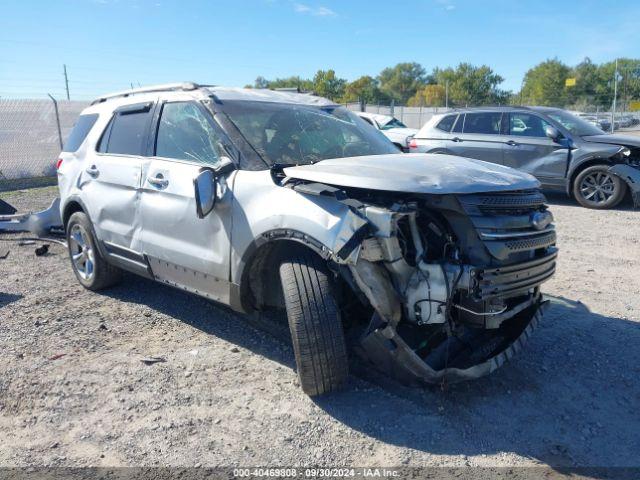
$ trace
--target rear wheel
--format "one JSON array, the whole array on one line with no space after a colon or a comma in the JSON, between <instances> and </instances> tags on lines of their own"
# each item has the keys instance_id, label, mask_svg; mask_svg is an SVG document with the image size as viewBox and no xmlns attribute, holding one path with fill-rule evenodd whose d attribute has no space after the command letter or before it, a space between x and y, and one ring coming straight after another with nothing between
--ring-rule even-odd
<instances>
[{"instance_id":1,"label":"rear wheel","mask_svg":"<svg viewBox=\"0 0 640 480\"><path fill-rule=\"evenodd\" d=\"M70 218L66 226L67 242L73 271L81 285L90 290L96 291L113 285L121 281L121 270L108 264L101 255L97 247L92 225L87 215L83 212L75 212Z\"/></svg>"},{"instance_id":2,"label":"rear wheel","mask_svg":"<svg viewBox=\"0 0 640 480\"><path fill-rule=\"evenodd\" d=\"M304 392L311 396L323 394L340 388L345 382L348 376L348 364L345 340L337 303L331 289L329 272L326 265L318 255L303 247L296 246L282 262L279 269L287 314L301 386Z\"/></svg>"},{"instance_id":3,"label":"rear wheel","mask_svg":"<svg viewBox=\"0 0 640 480\"><path fill-rule=\"evenodd\" d=\"M619 204L623 199L626 191L626 186L622 179L609 172L607 165L596 165L587 168L580 172L574 180L573 191L574 196L581 205L588 208L597 209L605 209L612 208Z\"/></svg>"}]
</instances>

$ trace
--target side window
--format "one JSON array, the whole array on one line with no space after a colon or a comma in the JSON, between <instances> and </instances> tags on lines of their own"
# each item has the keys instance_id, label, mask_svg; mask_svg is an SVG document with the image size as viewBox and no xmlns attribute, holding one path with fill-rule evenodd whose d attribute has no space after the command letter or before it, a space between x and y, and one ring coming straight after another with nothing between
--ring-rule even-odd
<instances>
[{"instance_id":1,"label":"side window","mask_svg":"<svg viewBox=\"0 0 640 480\"><path fill-rule=\"evenodd\" d=\"M156 156L177 159L195 161L211 165L219 163L220 153L218 147L218 137L213 127L201 110L195 104L188 102L176 102L174 103L166 103L163 107L158 127L155 152Z\"/></svg>"},{"instance_id":2,"label":"side window","mask_svg":"<svg viewBox=\"0 0 640 480\"><path fill-rule=\"evenodd\" d=\"M460 114L458 117L456 122L452 131L452 133L462 133L464 124L465 114Z\"/></svg>"},{"instance_id":3,"label":"side window","mask_svg":"<svg viewBox=\"0 0 640 480\"><path fill-rule=\"evenodd\" d=\"M510 116L509 129L510 135L537 137L546 137L545 128L549 123L536 115L527 113L511 113Z\"/></svg>"},{"instance_id":4,"label":"side window","mask_svg":"<svg viewBox=\"0 0 640 480\"><path fill-rule=\"evenodd\" d=\"M481 113L467 113L466 116L464 126L464 133L487 134L496 135L500 134L501 119L502 115L501 112L483 112Z\"/></svg>"},{"instance_id":5,"label":"side window","mask_svg":"<svg viewBox=\"0 0 640 480\"><path fill-rule=\"evenodd\" d=\"M142 110L138 109L129 111L116 112L110 123L105 130L97 151L107 153L118 154L139 155L143 155L143 146L146 139L146 133L151 113L148 107Z\"/></svg>"},{"instance_id":6,"label":"side window","mask_svg":"<svg viewBox=\"0 0 640 480\"><path fill-rule=\"evenodd\" d=\"M98 118L98 114L88 114L84 115L80 115L69 136L63 147L63 152L76 152L80 146L84 141L93 126Z\"/></svg>"},{"instance_id":7,"label":"side window","mask_svg":"<svg viewBox=\"0 0 640 480\"><path fill-rule=\"evenodd\" d=\"M442 131L449 133L451 130L455 121L456 117L456 115L447 115L437 124L436 128Z\"/></svg>"}]
</instances>

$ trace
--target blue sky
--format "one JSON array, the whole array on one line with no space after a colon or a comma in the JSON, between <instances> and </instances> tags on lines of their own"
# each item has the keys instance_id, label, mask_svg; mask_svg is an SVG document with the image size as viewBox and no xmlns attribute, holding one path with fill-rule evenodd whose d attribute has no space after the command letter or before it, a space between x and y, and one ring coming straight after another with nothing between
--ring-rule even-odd
<instances>
[{"instance_id":1,"label":"blue sky","mask_svg":"<svg viewBox=\"0 0 640 480\"><path fill-rule=\"evenodd\" d=\"M259 75L272 78L296 74L310 77L320 68L333 68L339 76L352 80L364 74L377 75L382 68L404 61L417 61L426 68L454 66L460 62L488 65L505 78L502 88L517 90L528 67L553 56L572 65L588 56L596 63L619 57L640 57L640 1L460 0L339 1L335 0L40 0L4 0L0 20L0 96L41 97L48 92L61 98L64 92L62 65L67 63L72 99L89 99L101 93L148 84L188 80L238 87L252 82Z\"/></svg>"}]
</instances>

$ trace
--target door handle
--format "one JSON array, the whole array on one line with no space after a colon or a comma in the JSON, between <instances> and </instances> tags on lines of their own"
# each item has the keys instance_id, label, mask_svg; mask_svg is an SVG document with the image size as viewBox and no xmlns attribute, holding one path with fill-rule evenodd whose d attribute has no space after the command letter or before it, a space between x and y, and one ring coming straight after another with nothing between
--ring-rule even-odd
<instances>
[{"instance_id":1,"label":"door handle","mask_svg":"<svg viewBox=\"0 0 640 480\"><path fill-rule=\"evenodd\" d=\"M463 140L458 137L453 137L451 140L454 142L462 142Z\"/></svg>"},{"instance_id":2,"label":"door handle","mask_svg":"<svg viewBox=\"0 0 640 480\"><path fill-rule=\"evenodd\" d=\"M506 142L507 145L512 146L518 146L518 143L512 140L510 140Z\"/></svg>"},{"instance_id":3,"label":"door handle","mask_svg":"<svg viewBox=\"0 0 640 480\"><path fill-rule=\"evenodd\" d=\"M86 173L87 173L92 177L97 177L99 173L99 171L95 165L91 165L91 166L85 169Z\"/></svg>"},{"instance_id":4,"label":"door handle","mask_svg":"<svg viewBox=\"0 0 640 480\"><path fill-rule=\"evenodd\" d=\"M154 177L148 177L147 180L150 184L154 185L155 187L162 188L166 187L169 183L170 182L166 179L164 177L161 173L159 173Z\"/></svg>"}]
</instances>

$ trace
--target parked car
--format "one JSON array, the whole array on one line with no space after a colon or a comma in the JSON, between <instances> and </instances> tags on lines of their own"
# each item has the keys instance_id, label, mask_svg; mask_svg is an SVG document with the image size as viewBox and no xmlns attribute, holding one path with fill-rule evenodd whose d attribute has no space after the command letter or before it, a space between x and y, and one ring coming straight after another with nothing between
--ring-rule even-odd
<instances>
[{"instance_id":1,"label":"parked car","mask_svg":"<svg viewBox=\"0 0 640 480\"><path fill-rule=\"evenodd\" d=\"M612 208L622 201L629 188L635 205L640 205L640 137L607 134L592 123L560 109L543 107L495 107L493 108L465 109L434 116L415 136L410 145L412 152L440 153L478 159L515 168L536 176L545 189L563 191L572 196L582 205L589 208Z\"/></svg>"},{"instance_id":2,"label":"parked car","mask_svg":"<svg viewBox=\"0 0 640 480\"><path fill-rule=\"evenodd\" d=\"M409 144L414 135L417 133L417 129L409 128L393 116L363 112L355 112L355 113L384 134L391 142L404 152L409 152Z\"/></svg>"},{"instance_id":3,"label":"parked car","mask_svg":"<svg viewBox=\"0 0 640 480\"><path fill-rule=\"evenodd\" d=\"M71 265L79 283L89 290L100 290L118 283L125 270L230 306L240 312L283 311L287 316L302 389L311 396L340 388L348 375L348 348L404 382L458 381L489 374L519 350L542 315L544 305L539 286L554 274L557 250L553 218L533 176L506 167L453 156L402 154L381 134L356 115L331 101L310 95L252 89L208 88L192 84L175 84L117 93L99 98L82 112L58 160L60 209L68 240Z\"/></svg>"}]
</instances>

